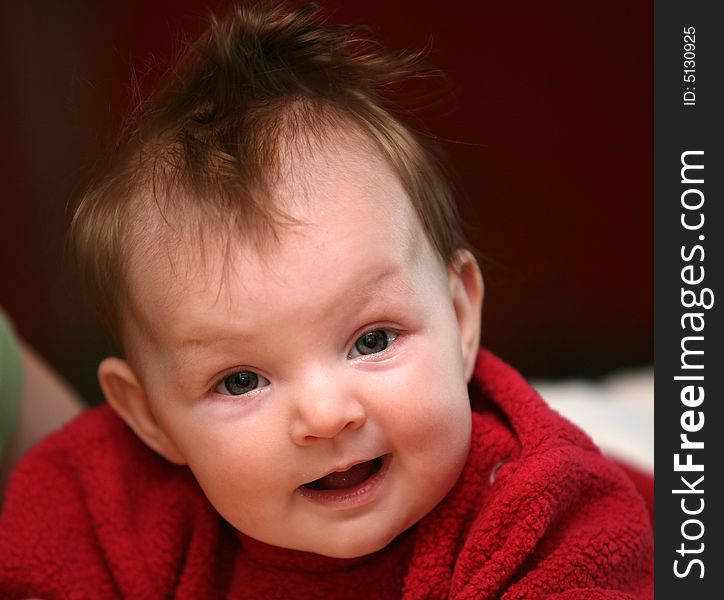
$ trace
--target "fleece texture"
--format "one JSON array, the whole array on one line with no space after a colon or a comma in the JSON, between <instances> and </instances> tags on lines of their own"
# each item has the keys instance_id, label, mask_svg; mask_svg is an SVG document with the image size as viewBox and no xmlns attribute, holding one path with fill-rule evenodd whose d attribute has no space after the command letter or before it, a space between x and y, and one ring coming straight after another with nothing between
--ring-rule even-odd
<instances>
[{"instance_id":1,"label":"fleece texture","mask_svg":"<svg viewBox=\"0 0 724 600\"><path fill-rule=\"evenodd\" d=\"M652 598L653 594L653 538L644 502L623 472L601 454L584 433L549 409L533 389L515 371L489 353L481 351L471 389L473 431L470 455L459 481L437 508L381 551L355 559L336 559L269 546L237 532L215 512L186 468L171 465L150 451L107 407L91 410L32 450L13 476L0 522L0 597L179 599L219 598L430 599L601 599Z\"/></svg>"}]
</instances>

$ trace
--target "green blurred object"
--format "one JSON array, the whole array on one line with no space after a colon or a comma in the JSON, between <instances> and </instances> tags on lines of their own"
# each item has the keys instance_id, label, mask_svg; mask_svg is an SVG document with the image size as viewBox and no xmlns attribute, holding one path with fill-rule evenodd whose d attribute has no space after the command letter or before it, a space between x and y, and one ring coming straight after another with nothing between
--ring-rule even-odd
<instances>
[{"instance_id":1,"label":"green blurred object","mask_svg":"<svg viewBox=\"0 0 724 600\"><path fill-rule=\"evenodd\" d=\"M13 432L17 417L22 388L22 364L20 348L11 324L2 310L0 308L0 456L1 456Z\"/></svg>"}]
</instances>

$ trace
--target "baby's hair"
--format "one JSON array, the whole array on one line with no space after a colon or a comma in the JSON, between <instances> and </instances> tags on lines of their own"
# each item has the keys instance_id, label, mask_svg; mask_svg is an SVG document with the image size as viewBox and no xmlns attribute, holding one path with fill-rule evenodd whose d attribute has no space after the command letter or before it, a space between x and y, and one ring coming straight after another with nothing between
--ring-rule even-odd
<instances>
[{"instance_id":1,"label":"baby's hair","mask_svg":"<svg viewBox=\"0 0 724 600\"><path fill-rule=\"evenodd\" d=\"M277 2L238 6L222 20L212 17L210 29L194 43L164 78L156 91L135 110L123 131L111 164L82 197L71 226L70 240L81 277L99 313L116 339L121 341L121 312L132 300L128 280L130 251L153 250L153 239L171 240L171 234L213 231L228 242L237 238L258 245L273 237L290 220L272 198L273 185L282 177L283 159L292 143L323 137L329 129L357 129L391 164L411 199L428 238L445 265L451 262L458 248L467 248L450 187L433 148L392 113L389 91L403 81L432 75L419 54L397 53L383 49L360 28L324 23L317 5L308 4L296 9Z\"/></svg>"}]
</instances>

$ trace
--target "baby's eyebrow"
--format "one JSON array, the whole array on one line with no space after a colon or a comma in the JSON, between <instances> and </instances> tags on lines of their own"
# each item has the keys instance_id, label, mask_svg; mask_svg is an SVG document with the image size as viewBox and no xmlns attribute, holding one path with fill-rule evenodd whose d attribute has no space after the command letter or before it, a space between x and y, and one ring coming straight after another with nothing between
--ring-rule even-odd
<instances>
[{"instance_id":1,"label":"baby's eyebrow","mask_svg":"<svg viewBox=\"0 0 724 600\"><path fill-rule=\"evenodd\" d=\"M358 295L363 296L367 295L372 296L388 288L389 282L397 278L398 282L393 291L398 292L408 288L408 282L402 280L405 278L399 277L403 269L400 265L394 264L380 271L375 272L361 283L360 287L362 288Z\"/></svg>"},{"instance_id":2,"label":"baby's eyebrow","mask_svg":"<svg viewBox=\"0 0 724 600\"><path fill-rule=\"evenodd\" d=\"M395 263L380 269L370 270L369 276L362 278L354 290L357 306L364 305L370 306L379 303L389 305L392 300L391 296L398 297L407 297L411 291L411 283L403 275L405 268ZM226 343L238 345L243 344L253 345L259 334L236 329L231 335L227 330L210 326L199 325L200 333L192 331L185 337L180 336L173 344L185 353L204 348L217 347ZM348 296L351 290L341 290L340 295ZM340 305L340 298L334 298L334 305Z\"/></svg>"},{"instance_id":3,"label":"baby's eyebrow","mask_svg":"<svg viewBox=\"0 0 724 600\"><path fill-rule=\"evenodd\" d=\"M207 337L192 337L183 339L177 342L177 346L185 350L202 348L225 342L232 342L237 343L250 341L252 336L241 333L236 333L232 336L225 336L211 335Z\"/></svg>"}]
</instances>

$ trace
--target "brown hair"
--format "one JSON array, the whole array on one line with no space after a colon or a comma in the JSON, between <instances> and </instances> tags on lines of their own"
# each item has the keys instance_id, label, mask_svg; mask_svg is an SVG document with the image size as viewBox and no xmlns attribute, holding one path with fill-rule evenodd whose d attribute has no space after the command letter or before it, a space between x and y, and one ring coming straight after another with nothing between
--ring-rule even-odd
<instances>
[{"instance_id":1,"label":"brown hair","mask_svg":"<svg viewBox=\"0 0 724 600\"><path fill-rule=\"evenodd\" d=\"M314 4L292 10L280 3L238 6L225 19L212 18L210 30L194 43L167 76L153 95L136 109L124 130L112 163L82 198L72 223L70 241L82 279L101 315L117 340L121 340L121 309L132 299L127 280L130 250L151 239L149 228L159 225L159 219L149 219L149 210L160 210L161 223L178 234L178 227L201 231L210 224L231 238L239 223L244 223L242 234L254 243L274 234L286 217L269 197L270 184L279 174L280 152L290 136L316 135L331 124L354 125L379 148L398 174L413 203L428 238L445 264L449 264L457 249L466 247L451 190L432 149L389 110L388 90L398 82L433 73L423 65L420 55L388 52L362 34L359 28L323 23Z\"/></svg>"}]
</instances>

